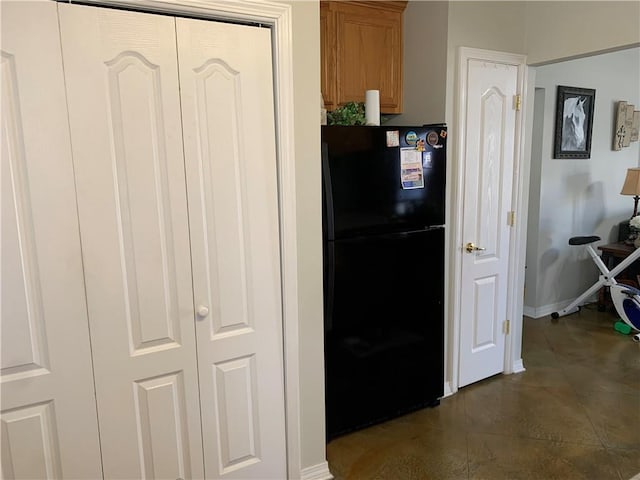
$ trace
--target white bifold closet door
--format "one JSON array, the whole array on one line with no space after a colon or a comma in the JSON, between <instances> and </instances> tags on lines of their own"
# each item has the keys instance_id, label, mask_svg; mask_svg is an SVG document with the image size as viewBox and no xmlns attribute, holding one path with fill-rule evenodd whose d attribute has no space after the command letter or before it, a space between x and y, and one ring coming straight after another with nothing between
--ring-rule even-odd
<instances>
[{"instance_id":1,"label":"white bifold closet door","mask_svg":"<svg viewBox=\"0 0 640 480\"><path fill-rule=\"evenodd\" d=\"M106 478L286 478L279 243L270 31L261 28L73 5L59 5L78 197L104 470Z\"/></svg>"},{"instance_id":2,"label":"white bifold closet door","mask_svg":"<svg viewBox=\"0 0 640 480\"><path fill-rule=\"evenodd\" d=\"M0 335L1 339L1 479L92 479L101 477L99 444L77 214L56 4L52 2L15 2L1 1L0 103L1 107L1 241L0 245L1 285Z\"/></svg>"},{"instance_id":3,"label":"white bifold closet door","mask_svg":"<svg viewBox=\"0 0 640 480\"><path fill-rule=\"evenodd\" d=\"M209 314L197 316L196 328L206 473L212 478L263 479L285 479L286 470L281 293L275 138L270 29L180 18L176 21L191 235L194 296L197 314L202 306Z\"/></svg>"}]
</instances>

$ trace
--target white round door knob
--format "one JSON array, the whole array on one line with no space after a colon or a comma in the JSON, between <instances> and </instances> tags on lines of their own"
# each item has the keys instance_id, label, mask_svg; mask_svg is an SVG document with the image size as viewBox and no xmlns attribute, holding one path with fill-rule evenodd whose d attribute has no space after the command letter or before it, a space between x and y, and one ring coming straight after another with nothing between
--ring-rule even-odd
<instances>
[{"instance_id":1,"label":"white round door knob","mask_svg":"<svg viewBox=\"0 0 640 480\"><path fill-rule=\"evenodd\" d=\"M203 318L207 316L209 313L209 309L207 306L203 305L199 305L197 308L197 312L198 316Z\"/></svg>"}]
</instances>

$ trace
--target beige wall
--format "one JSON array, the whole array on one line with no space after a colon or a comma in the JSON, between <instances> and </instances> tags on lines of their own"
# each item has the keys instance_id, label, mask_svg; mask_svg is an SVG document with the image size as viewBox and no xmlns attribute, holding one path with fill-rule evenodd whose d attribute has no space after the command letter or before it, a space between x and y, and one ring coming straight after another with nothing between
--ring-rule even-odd
<instances>
[{"instance_id":1,"label":"beige wall","mask_svg":"<svg viewBox=\"0 0 640 480\"><path fill-rule=\"evenodd\" d=\"M462 46L520 54L525 53L524 35L525 15L526 2L512 1L485 2L471 1L451 1L449 7L448 52L447 83L448 87L446 94L447 114L447 122L455 136L454 96L457 71L457 60L458 48Z\"/></svg>"},{"instance_id":2,"label":"beige wall","mask_svg":"<svg viewBox=\"0 0 640 480\"><path fill-rule=\"evenodd\" d=\"M404 92L403 113L396 116L386 124L391 125L418 125L426 123L440 123L445 121L446 106L445 102L446 92L448 9L449 2L439 1L409 1L405 10L403 18L403 52L404 72L403 76Z\"/></svg>"},{"instance_id":3,"label":"beige wall","mask_svg":"<svg viewBox=\"0 0 640 480\"><path fill-rule=\"evenodd\" d=\"M526 9L525 43L528 63L532 65L574 57L640 43L640 1L556 1L550 2L527 1Z\"/></svg>"},{"instance_id":4,"label":"beige wall","mask_svg":"<svg viewBox=\"0 0 640 480\"><path fill-rule=\"evenodd\" d=\"M317 1L294 1L280 1L292 6L292 36L294 75L296 184L298 273L300 388L300 420L301 442L300 461L303 469L323 463L325 459L324 388L322 257L320 158L320 48L319 5Z\"/></svg>"},{"instance_id":5,"label":"beige wall","mask_svg":"<svg viewBox=\"0 0 640 480\"><path fill-rule=\"evenodd\" d=\"M511 53L524 53L524 19L526 2L514 1L451 1L449 8L449 50L453 47L462 46L504 51Z\"/></svg>"}]
</instances>

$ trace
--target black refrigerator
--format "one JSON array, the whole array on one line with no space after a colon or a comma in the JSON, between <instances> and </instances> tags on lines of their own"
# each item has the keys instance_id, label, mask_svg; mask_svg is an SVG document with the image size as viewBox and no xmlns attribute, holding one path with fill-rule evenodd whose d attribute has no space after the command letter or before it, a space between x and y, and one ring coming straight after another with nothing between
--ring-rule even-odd
<instances>
[{"instance_id":1,"label":"black refrigerator","mask_svg":"<svg viewBox=\"0 0 640 480\"><path fill-rule=\"evenodd\" d=\"M446 148L447 129L444 124L417 127L322 126L323 234L326 428L327 439L428 406L436 406L443 394L444 372L444 243Z\"/></svg>"}]
</instances>

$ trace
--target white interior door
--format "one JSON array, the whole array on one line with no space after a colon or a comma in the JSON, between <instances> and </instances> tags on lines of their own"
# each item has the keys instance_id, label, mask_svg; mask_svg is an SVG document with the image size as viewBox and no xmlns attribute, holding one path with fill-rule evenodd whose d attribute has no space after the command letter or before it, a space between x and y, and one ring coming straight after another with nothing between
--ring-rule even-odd
<instances>
[{"instance_id":1,"label":"white interior door","mask_svg":"<svg viewBox=\"0 0 640 480\"><path fill-rule=\"evenodd\" d=\"M205 470L207 478L286 479L281 290L273 93L270 29L177 18L177 24L185 151L188 183L195 305L202 309L197 322L198 357L205 455Z\"/></svg>"},{"instance_id":2,"label":"white interior door","mask_svg":"<svg viewBox=\"0 0 640 480\"><path fill-rule=\"evenodd\" d=\"M461 295L461 320L459 372L459 387L464 386L503 371L505 363L505 330L510 239L508 217L512 202L516 113L514 101L518 85L518 66L469 58L467 65L466 115L463 162L464 180L464 208L462 234L463 241ZM466 246L470 243L481 249L468 252Z\"/></svg>"},{"instance_id":3,"label":"white interior door","mask_svg":"<svg viewBox=\"0 0 640 480\"><path fill-rule=\"evenodd\" d=\"M74 187L74 183L56 6L53 2L4 2L0 3L2 16L0 69L2 120L0 187L1 195L1 299L1 451L3 479L85 479L102 477L88 327Z\"/></svg>"},{"instance_id":4,"label":"white interior door","mask_svg":"<svg viewBox=\"0 0 640 480\"><path fill-rule=\"evenodd\" d=\"M203 476L203 468L187 212L182 143L175 31L175 20L171 17L73 5L59 4L60 20L78 193L78 201L94 362L104 472L105 478L197 478Z\"/></svg>"}]
</instances>

